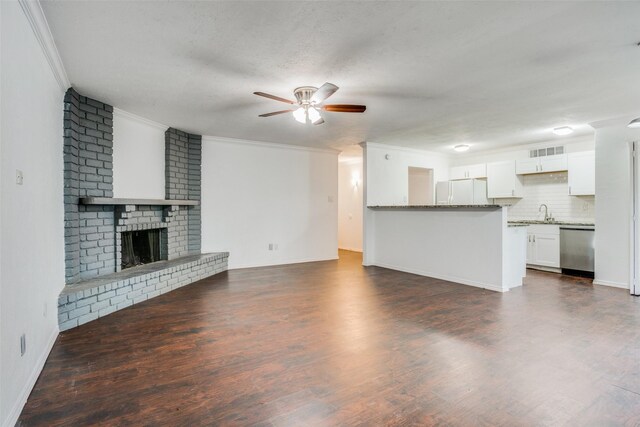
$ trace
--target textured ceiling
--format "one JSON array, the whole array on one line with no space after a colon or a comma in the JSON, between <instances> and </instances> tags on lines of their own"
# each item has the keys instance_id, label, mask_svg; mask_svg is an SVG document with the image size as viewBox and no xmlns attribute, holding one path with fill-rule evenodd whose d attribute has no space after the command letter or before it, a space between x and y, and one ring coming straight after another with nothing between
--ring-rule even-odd
<instances>
[{"instance_id":1,"label":"textured ceiling","mask_svg":"<svg viewBox=\"0 0 640 427\"><path fill-rule=\"evenodd\" d=\"M446 151L458 143L472 143L475 150L553 139L550 128L563 125L577 126L578 134L592 132L585 123L640 112L640 49L639 2L159 2L77 2L55 1L42 4L71 82L78 91L144 117L199 134L309 146L339 148L366 141ZM289 114L259 119L258 114L287 108L286 104L254 96L256 90L291 98L295 86L320 85L327 80L341 87L330 102L367 104L365 114L326 113L324 126L298 125Z\"/></svg>"}]
</instances>

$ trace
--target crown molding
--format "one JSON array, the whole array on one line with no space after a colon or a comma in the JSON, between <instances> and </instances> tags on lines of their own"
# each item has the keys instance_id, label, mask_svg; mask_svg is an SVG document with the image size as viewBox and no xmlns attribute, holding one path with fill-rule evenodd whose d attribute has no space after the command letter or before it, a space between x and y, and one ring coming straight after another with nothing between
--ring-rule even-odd
<instances>
[{"instance_id":1,"label":"crown molding","mask_svg":"<svg viewBox=\"0 0 640 427\"><path fill-rule=\"evenodd\" d=\"M148 126L156 128L163 131L165 131L171 127L151 120L120 109L115 107L113 112L114 116L117 116L129 119Z\"/></svg>"},{"instance_id":2,"label":"crown molding","mask_svg":"<svg viewBox=\"0 0 640 427\"><path fill-rule=\"evenodd\" d=\"M248 145L256 146L266 148L284 149L289 150L302 151L317 152L337 155L341 152L337 150L328 148L321 148L300 146L259 141L213 136L208 136L202 135L202 141L205 142L220 143Z\"/></svg>"},{"instance_id":3,"label":"crown molding","mask_svg":"<svg viewBox=\"0 0 640 427\"><path fill-rule=\"evenodd\" d=\"M39 1L35 0L18 0L21 7L37 39L55 77L62 91L65 92L71 85L65 70L63 63L61 59L49 26Z\"/></svg>"}]
</instances>

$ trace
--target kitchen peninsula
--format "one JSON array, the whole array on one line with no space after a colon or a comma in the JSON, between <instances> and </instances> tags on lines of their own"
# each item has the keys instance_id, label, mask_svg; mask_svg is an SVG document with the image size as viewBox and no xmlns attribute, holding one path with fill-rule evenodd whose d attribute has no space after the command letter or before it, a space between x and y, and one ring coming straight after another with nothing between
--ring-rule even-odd
<instances>
[{"instance_id":1,"label":"kitchen peninsula","mask_svg":"<svg viewBox=\"0 0 640 427\"><path fill-rule=\"evenodd\" d=\"M428 205L424 206L368 206L365 210L363 265L373 265L501 292L522 285L522 280L526 273L526 258L527 234L525 226L511 225L507 223L507 208L496 205Z\"/></svg>"}]
</instances>

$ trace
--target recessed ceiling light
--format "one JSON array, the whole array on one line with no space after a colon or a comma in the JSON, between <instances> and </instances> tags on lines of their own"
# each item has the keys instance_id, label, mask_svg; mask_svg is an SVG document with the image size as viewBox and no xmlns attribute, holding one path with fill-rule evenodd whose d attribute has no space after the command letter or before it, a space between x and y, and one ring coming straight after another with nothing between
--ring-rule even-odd
<instances>
[{"instance_id":1,"label":"recessed ceiling light","mask_svg":"<svg viewBox=\"0 0 640 427\"><path fill-rule=\"evenodd\" d=\"M640 128L640 117L631 121L627 126L627 127L632 128Z\"/></svg>"},{"instance_id":2,"label":"recessed ceiling light","mask_svg":"<svg viewBox=\"0 0 640 427\"><path fill-rule=\"evenodd\" d=\"M564 135L568 135L572 133L573 133L573 129L571 127L567 126L563 126L563 127L554 128L553 131L554 134L562 136Z\"/></svg>"},{"instance_id":3,"label":"recessed ceiling light","mask_svg":"<svg viewBox=\"0 0 640 427\"><path fill-rule=\"evenodd\" d=\"M459 144L461 145L456 145L454 148L455 151L460 152L465 152L469 150L470 146L466 144Z\"/></svg>"}]
</instances>

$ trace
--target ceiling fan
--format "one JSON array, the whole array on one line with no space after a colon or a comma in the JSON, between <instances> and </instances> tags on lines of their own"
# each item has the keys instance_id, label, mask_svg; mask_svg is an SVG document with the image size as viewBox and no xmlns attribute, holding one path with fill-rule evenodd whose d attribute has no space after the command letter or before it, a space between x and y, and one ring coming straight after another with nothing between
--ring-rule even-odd
<instances>
[{"instance_id":1,"label":"ceiling fan","mask_svg":"<svg viewBox=\"0 0 640 427\"><path fill-rule=\"evenodd\" d=\"M321 105L324 101L336 92L339 88L335 85L327 82L319 88L308 86L299 87L294 90L294 95L297 101L296 102L273 95L262 92L254 92L255 95L298 106L294 109L283 110L259 115L259 117L268 117L291 112L296 120L301 123L312 123L316 126L325 122L320 114L320 110L332 112L362 113L366 110L366 106L362 105L338 104L333 104Z\"/></svg>"}]
</instances>

